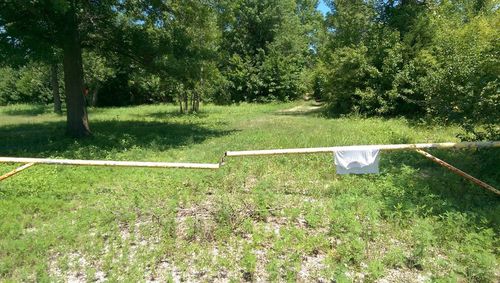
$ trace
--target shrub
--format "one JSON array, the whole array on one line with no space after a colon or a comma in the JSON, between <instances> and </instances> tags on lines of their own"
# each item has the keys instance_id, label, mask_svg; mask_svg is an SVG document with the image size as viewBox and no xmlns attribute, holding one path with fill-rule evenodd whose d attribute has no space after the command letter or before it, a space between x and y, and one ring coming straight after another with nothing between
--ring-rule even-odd
<instances>
[{"instance_id":1,"label":"shrub","mask_svg":"<svg viewBox=\"0 0 500 283\"><path fill-rule=\"evenodd\" d=\"M49 103L52 99L52 95L50 85L50 72L47 66L40 64L30 63L25 66L19 68L5 67L0 69L0 105L3 105L19 103Z\"/></svg>"}]
</instances>

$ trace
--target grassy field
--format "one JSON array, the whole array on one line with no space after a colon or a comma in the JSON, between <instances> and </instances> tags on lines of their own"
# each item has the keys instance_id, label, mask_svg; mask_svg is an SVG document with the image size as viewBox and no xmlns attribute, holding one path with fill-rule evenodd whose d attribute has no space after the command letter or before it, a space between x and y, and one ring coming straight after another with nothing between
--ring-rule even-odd
<instances>
[{"instance_id":1,"label":"grassy field","mask_svg":"<svg viewBox=\"0 0 500 283\"><path fill-rule=\"evenodd\" d=\"M46 166L38 165L0 183L0 281L233 281L338 281L420 282L429 281L454 282L496 282L500 281L499 260L500 201L498 197L475 186L412 152L396 152L382 154L380 175L336 176L331 154L271 157L231 158L221 170L151 169ZM356 117L329 119L314 111L306 111L305 102L283 104L220 106L204 106L201 114L182 116L176 114L177 106L163 105L89 110L93 137L83 140L74 140L64 136L64 118L50 113L50 107L20 105L0 108L0 156L39 157L216 163L224 151L235 150L365 144L456 141L457 128L441 126L422 126L418 122L401 119L368 119ZM447 150L433 153L496 187L500 187L499 150ZM0 174L13 169L17 164L1 164Z\"/></svg>"}]
</instances>

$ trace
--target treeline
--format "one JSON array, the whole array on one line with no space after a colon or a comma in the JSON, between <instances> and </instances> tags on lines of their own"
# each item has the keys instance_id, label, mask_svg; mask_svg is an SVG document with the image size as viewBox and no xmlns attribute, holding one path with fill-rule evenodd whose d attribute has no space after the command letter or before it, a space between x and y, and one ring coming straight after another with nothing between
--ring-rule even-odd
<instances>
[{"instance_id":1,"label":"treeline","mask_svg":"<svg viewBox=\"0 0 500 283\"><path fill-rule=\"evenodd\" d=\"M86 118L85 106L118 106L147 103L176 102L181 112L198 112L202 101L226 104L243 101L256 102L293 100L308 95L326 101L332 114L357 113L367 115L430 117L440 122L452 122L461 124L474 139L498 139L500 116L500 43L500 0L345 0L325 1L331 10L325 17L317 10L318 0L112 0L90 1L65 0L61 1L0 1L0 104L19 103L56 103L62 99L68 114L68 131L76 137L90 132Z\"/></svg>"},{"instance_id":2,"label":"treeline","mask_svg":"<svg viewBox=\"0 0 500 283\"><path fill-rule=\"evenodd\" d=\"M333 12L327 16L326 23L328 31L320 51L320 59L316 69L314 93L330 102L333 113L359 113L371 115L400 115L431 118L439 122L452 122L461 124L470 135L463 138L499 140L500 133L500 1L476 0L443 0L439 1L395 0L384 1L338 0L329 2Z\"/></svg>"},{"instance_id":3,"label":"treeline","mask_svg":"<svg viewBox=\"0 0 500 283\"><path fill-rule=\"evenodd\" d=\"M304 71L314 56L312 47L321 28L322 18L315 0L258 0L180 1L99 1L81 4L74 0L75 9L82 6L80 25L85 25L84 21L111 15L113 19L108 19L82 34L84 86L88 90L89 102L98 106L118 106L134 104L181 101L184 111L198 111L196 104L200 99L221 103L252 101L290 100L301 96L307 89L304 79ZM59 46L41 46L41 42L18 46L11 42L16 35L7 33L10 15L4 15L4 42L2 72L6 73L1 79L5 85L0 93L0 103L37 102L50 102L50 71L43 75L33 70L50 70L50 65L59 58L59 68L62 69L62 55ZM53 4L32 2L40 9L66 9ZM26 70L30 72L26 83L11 84ZM28 9L29 4L10 4ZM10 13L19 13L19 9L12 9ZM33 33L38 31L23 27ZM53 1L63 3L72 1ZM21 17L17 21L27 20Z\"/></svg>"}]
</instances>

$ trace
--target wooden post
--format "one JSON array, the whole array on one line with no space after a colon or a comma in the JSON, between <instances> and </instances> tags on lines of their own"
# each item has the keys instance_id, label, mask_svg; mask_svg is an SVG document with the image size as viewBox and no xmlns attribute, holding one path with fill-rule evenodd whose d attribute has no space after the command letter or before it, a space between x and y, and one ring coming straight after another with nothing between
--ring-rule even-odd
<instances>
[{"instance_id":1,"label":"wooden post","mask_svg":"<svg viewBox=\"0 0 500 283\"><path fill-rule=\"evenodd\" d=\"M17 168L12 171L5 174L1 176L0 177L0 181L4 180L26 169L34 165L36 163L26 163L28 164L24 164L24 165Z\"/></svg>"},{"instance_id":2,"label":"wooden post","mask_svg":"<svg viewBox=\"0 0 500 283\"><path fill-rule=\"evenodd\" d=\"M455 167L436 157L423 150L419 149L416 150L416 151L430 160L448 169L454 173L463 177L484 188L496 194L496 195L500 195L500 191L488 184L470 175Z\"/></svg>"}]
</instances>

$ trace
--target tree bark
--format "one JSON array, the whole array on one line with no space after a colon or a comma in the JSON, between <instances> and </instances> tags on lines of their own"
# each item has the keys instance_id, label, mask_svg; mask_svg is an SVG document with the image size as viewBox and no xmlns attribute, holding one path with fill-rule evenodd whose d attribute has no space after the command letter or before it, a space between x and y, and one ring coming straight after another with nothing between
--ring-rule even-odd
<instances>
[{"instance_id":1,"label":"tree bark","mask_svg":"<svg viewBox=\"0 0 500 283\"><path fill-rule=\"evenodd\" d=\"M193 90L191 97L191 110L190 112L192 113L196 112L195 109L195 102L196 94L196 90Z\"/></svg>"},{"instance_id":2,"label":"tree bark","mask_svg":"<svg viewBox=\"0 0 500 283\"><path fill-rule=\"evenodd\" d=\"M83 137L91 134L88 123L88 118L85 105L83 76L82 51L76 16L74 9L70 9L68 12L68 21L66 26L66 30L63 47L63 59L64 75L65 91L67 110L67 133L73 137Z\"/></svg>"},{"instance_id":3,"label":"tree bark","mask_svg":"<svg viewBox=\"0 0 500 283\"><path fill-rule=\"evenodd\" d=\"M203 66L201 66L200 75L200 87L196 93L194 111L199 112L200 102L202 94L202 93L204 90L204 79L203 74L204 76L204 70Z\"/></svg>"},{"instance_id":4,"label":"tree bark","mask_svg":"<svg viewBox=\"0 0 500 283\"><path fill-rule=\"evenodd\" d=\"M184 113L189 113L189 109L188 96L189 95L187 91L185 91L184 94Z\"/></svg>"},{"instance_id":5,"label":"tree bark","mask_svg":"<svg viewBox=\"0 0 500 283\"><path fill-rule=\"evenodd\" d=\"M193 104L192 111L196 113L199 112L199 89L197 89L194 91L193 98Z\"/></svg>"},{"instance_id":6,"label":"tree bark","mask_svg":"<svg viewBox=\"0 0 500 283\"><path fill-rule=\"evenodd\" d=\"M92 107L95 107L97 105L98 97L98 90L97 86L95 86L93 91L92 98L92 104L91 102Z\"/></svg>"},{"instance_id":7,"label":"tree bark","mask_svg":"<svg viewBox=\"0 0 500 283\"><path fill-rule=\"evenodd\" d=\"M56 63L52 63L51 66L51 84L54 103L54 112L58 114L62 114L61 102L59 89L58 70L58 64Z\"/></svg>"}]
</instances>

